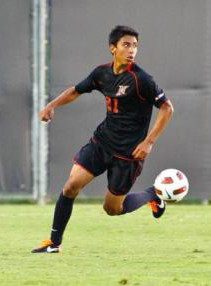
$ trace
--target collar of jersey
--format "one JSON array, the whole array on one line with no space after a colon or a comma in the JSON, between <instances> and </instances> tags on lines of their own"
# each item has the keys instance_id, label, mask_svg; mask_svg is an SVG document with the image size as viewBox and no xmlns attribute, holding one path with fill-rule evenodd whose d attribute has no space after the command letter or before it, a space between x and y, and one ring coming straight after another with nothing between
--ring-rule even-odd
<instances>
[{"instance_id":1,"label":"collar of jersey","mask_svg":"<svg viewBox=\"0 0 211 286\"><path fill-rule=\"evenodd\" d=\"M132 70L132 68L135 63L136 62L133 62L127 65L126 69L125 70L125 71L120 74L115 74L113 70L113 66L114 62L110 62L112 63L110 64L113 74L116 76L123 74L124 72L128 72Z\"/></svg>"}]
</instances>

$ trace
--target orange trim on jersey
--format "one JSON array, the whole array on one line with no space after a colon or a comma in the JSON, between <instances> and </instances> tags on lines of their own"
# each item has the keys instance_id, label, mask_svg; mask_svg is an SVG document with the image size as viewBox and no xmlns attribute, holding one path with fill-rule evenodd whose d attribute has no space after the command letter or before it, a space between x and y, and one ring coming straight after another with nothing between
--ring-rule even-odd
<instances>
[{"instance_id":1,"label":"orange trim on jersey","mask_svg":"<svg viewBox=\"0 0 211 286\"><path fill-rule=\"evenodd\" d=\"M132 66L133 66L135 62L133 62L129 64L128 65L126 69L126 71L130 72L132 70Z\"/></svg>"},{"instance_id":2,"label":"orange trim on jersey","mask_svg":"<svg viewBox=\"0 0 211 286\"><path fill-rule=\"evenodd\" d=\"M134 71L128 70L129 73L133 76L135 80L136 90L137 95L141 100L146 101L146 99L140 95L139 90L138 80L136 75Z\"/></svg>"}]
</instances>

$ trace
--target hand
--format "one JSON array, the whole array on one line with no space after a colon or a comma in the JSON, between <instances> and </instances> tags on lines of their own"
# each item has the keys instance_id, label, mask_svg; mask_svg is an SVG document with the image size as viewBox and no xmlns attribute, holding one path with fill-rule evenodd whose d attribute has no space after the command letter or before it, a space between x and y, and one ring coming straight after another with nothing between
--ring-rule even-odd
<instances>
[{"instance_id":1,"label":"hand","mask_svg":"<svg viewBox=\"0 0 211 286\"><path fill-rule=\"evenodd\" d=\"M54 115L54 108L49 108L51 107L46 106L44 109L39 112L39 118L41 121L48 122L48 123L53 119Z\"/></svg>"},{"instance_id":2,"label":"hand","mask_svg":"<svg viewBox=\"0 0 211 286\"><path fill-rule=\"evenodd\" d=\"M142 160L146 159L146 158L150 153L152 149L153 144L152 143L147 141L148 140L144 140L144 141L137 145L135 149L132 154L135 159L139 159Z\"/></svg>"}]
</instances>

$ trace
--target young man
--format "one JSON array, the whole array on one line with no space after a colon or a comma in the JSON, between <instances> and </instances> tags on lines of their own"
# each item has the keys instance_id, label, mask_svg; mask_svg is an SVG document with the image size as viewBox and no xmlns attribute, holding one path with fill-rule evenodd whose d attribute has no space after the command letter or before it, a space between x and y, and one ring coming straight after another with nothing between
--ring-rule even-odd
<instances>
[{"instance_id":1,"label":"young man","mask_svg":"<svg viewBox=\"0 0 211 286\"><path fill-rule=\"evenodd\" d=\"M116 26L111 32L109 36L109 47L114 61L110 64L102 65L94 69L88 77L77 85L66 90L59 96L48 104L40 113L40 120L48 122L53 119L55 108L69 103L78 98L81 94L88 93L95 89L102 93L105 98L107 109L107 114L105 120L98 126L88 144L82 147L78 154L74 157L74 164L58 200L56 204L50 240L46 240L37 248L31 251L34 253L55 253L60 251L60 247L64 231L72 212L73 203L76 197L83 188L97 176L107 171L108 187L104 203L104 209L108 215L120 215L132 212L148 202L151 203L152 212L155 218L159 217L164 213L165 207L165 203L156 196L153 186L140 193L132 193L128 194L136 179L141 173L143 167L144 161L150 153L154 144L166 127L170 119L173 112L173 108L171 103L166 97L163 91L157 86L152 77L134 63L138 45L138 33L132 28L125 26ZM155 121L149 133L148 132L153 106L159 108Z\"/></svg>"}]
</instances>

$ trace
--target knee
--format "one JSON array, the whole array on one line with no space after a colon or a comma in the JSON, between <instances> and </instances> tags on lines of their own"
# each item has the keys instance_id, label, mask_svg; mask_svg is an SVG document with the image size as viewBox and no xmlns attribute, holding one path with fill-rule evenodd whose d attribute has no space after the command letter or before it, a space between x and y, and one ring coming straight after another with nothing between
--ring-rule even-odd
<instances>
[{"instance_id":1,"label":"knee","mask_svg":"<svg viewBox=\"0 0 211 286\"><path fill-rule=\"evenodd\" d=\"M122 212L122 208L111 206L108 205L104 203L103 208L106 213L110 216L120 215Z\"/></svg>"},{"instance_id":2,"label":"knee","mask_svg":"<svg viewBox=\"0 0 211 286\"><path fill-rule=\"evenodd\" d=\"M70 198L74 198L78 195L80 191L80 187L79 183L75 180L74 180L73 176L72 178L71 176L65 184L63 188L63 194L68 197Z\"/></svg>"}]
</instances>

